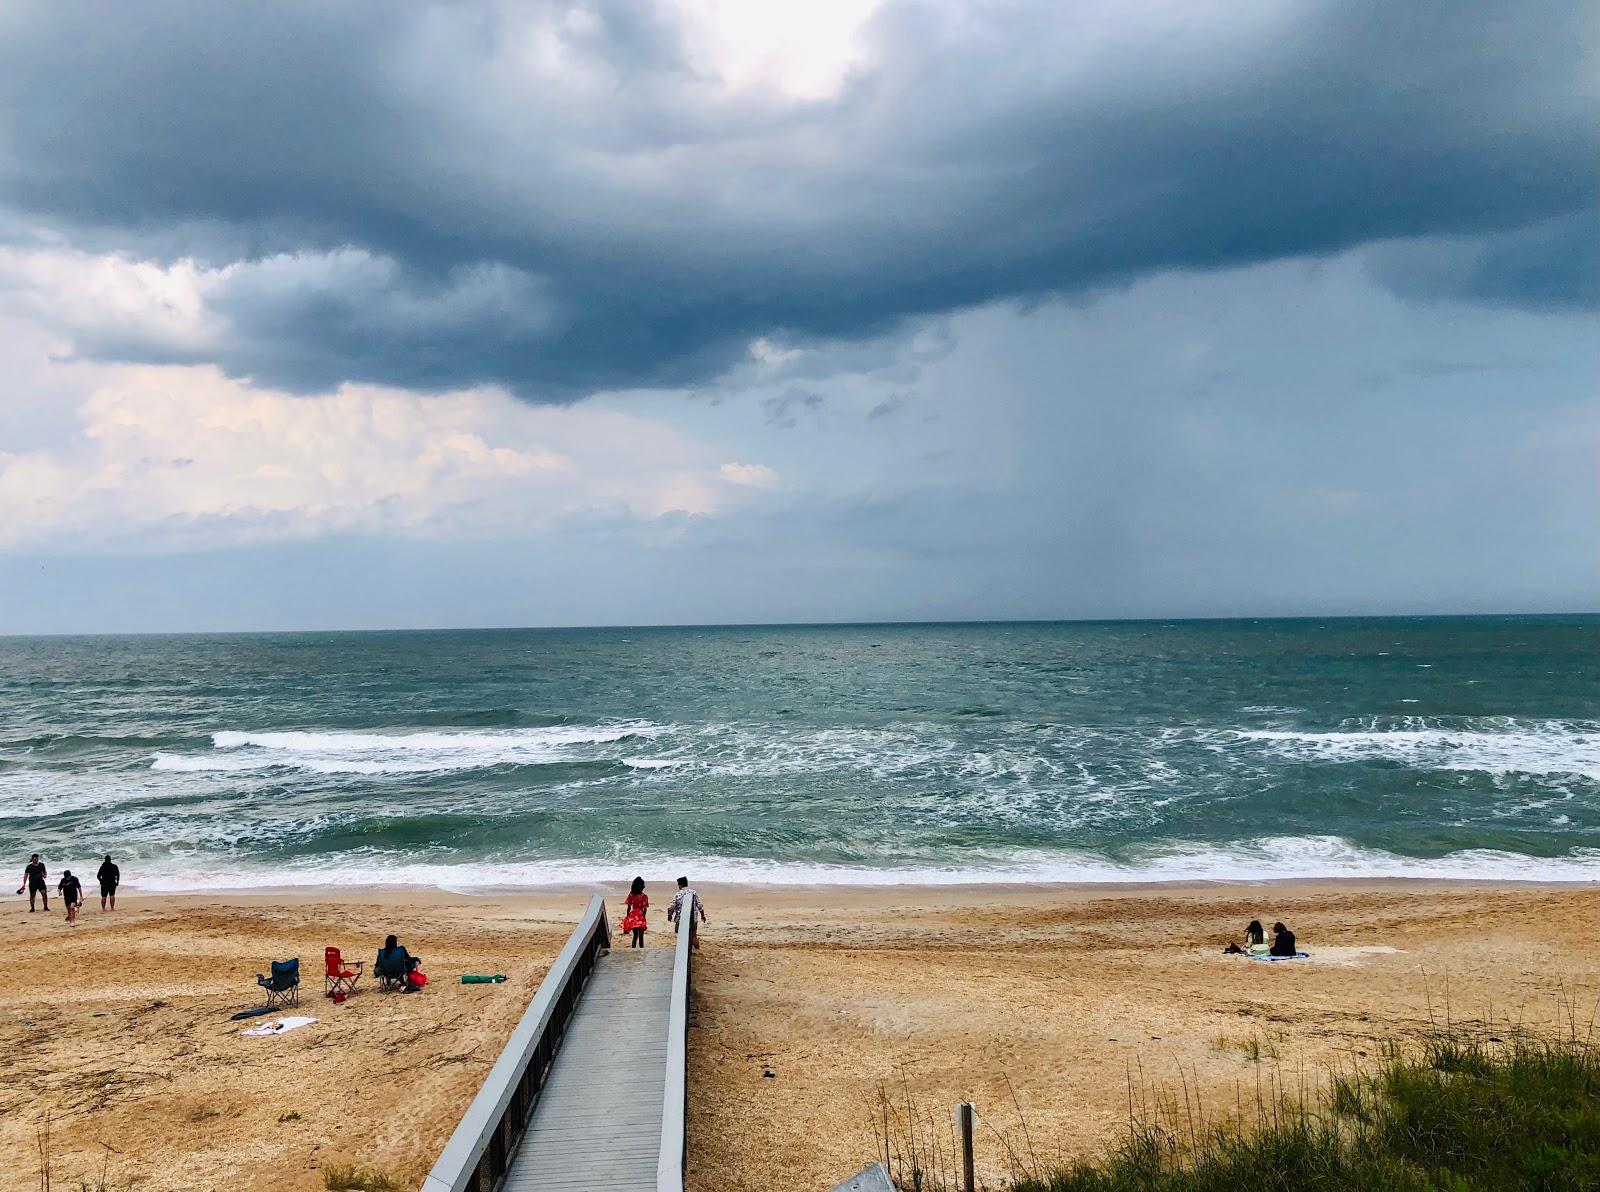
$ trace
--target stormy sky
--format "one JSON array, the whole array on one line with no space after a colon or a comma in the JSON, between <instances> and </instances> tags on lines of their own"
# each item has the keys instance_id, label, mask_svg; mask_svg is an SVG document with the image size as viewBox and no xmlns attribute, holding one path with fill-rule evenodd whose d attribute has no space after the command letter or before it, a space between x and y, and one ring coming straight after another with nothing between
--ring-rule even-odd
<instances>
[{"instance_id":1,"label":"stormy sky","mask_svg":"<svg viewBox=\"0 0 1600 1192\"><path fill-rule=\"evenodd\" d=\"M1600 607L1600 25L1584 3L1104 3L823 0L779 3L97 4L0 6L0 632L1575 610Z\"/></svg>"}]
</instances>

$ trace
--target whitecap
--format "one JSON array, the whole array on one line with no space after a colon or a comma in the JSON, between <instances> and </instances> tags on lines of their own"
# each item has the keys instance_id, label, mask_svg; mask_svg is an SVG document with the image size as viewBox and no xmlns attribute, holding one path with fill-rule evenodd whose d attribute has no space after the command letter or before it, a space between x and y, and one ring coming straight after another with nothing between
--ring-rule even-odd
<instances>
[{"instance_id":1,"label":"whitecap","mask_svg":"<svg viewBox=\"0 0 1600 1192\"><path fill-rule=\"evenodd\" d=\"M1503 719L1477 722L1477 727L1422 727L1427 721L1416 721L1417 727L1327 732L1279 730L1238 730L1236 737L1290 754L1321 761L1388 760L1426 769L1479 771L1495 774L1574 774L1600 782L1600 727L1588 722L1551 721L1518 723Z\"/></svg>"},{"instance_id":2,"label":"whitecap","mask_svg":"<svg viewBox=\"0 0 1600 1192\"><path fill-rule=\"evenodd\" d=\"M234 889L289 887L421 886L466 892L504 888L584 887L617 882L636 872L662 884L685 872L697 882L773 886L860 886L1012 884L1116 884L1197 881L1423 878L1493 881L1600 882L1600 849L1576 849L1561 857L1543 858L1487 849L1463 850L1435 858L1416 858L1358 846L1337 836L1263 838L1234 844L1175 846L1120 860L1081 851L1020 850L1009 852L965 851L960 860L913 859L897 864L794 862L712 855L634 854L609 860L572 858L522 862L419 862L397 854L304 858L276 867L167 866L141 875L139 888L153 890Z\"/></svg>"}]
</instances>

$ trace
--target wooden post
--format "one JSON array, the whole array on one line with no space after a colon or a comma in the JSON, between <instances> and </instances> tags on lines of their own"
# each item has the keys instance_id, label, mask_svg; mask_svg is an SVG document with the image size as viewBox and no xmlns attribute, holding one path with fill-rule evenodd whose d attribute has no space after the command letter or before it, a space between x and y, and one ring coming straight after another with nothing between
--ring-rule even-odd
<instances>
[{"instance_id":1,"label":"wooden post","mask_svg":"<svg viewBox=\"0 0 1600 1192\"><path fill-rule=\"evenodd\" d=\"M970 1102L961 1102L956 1107L956 1121L962 1155L962 1185L961 1192L976 1192L974 1157L974 1105Z\"/></svg>"}]
</instances>

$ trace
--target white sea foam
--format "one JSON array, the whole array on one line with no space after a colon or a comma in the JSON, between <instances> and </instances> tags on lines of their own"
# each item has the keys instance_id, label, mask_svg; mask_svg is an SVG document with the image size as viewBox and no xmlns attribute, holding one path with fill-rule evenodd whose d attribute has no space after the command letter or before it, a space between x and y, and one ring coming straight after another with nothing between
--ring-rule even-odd
<instances>
[{"instance_id":1,"label":"white sea foam","mask_svg":"<svg viewBox=\"0 0 1600 1192\"><path fill-rule=\"evenodd\" d=\"M151 769L159 771L182 772L244 772L265 769L285 764L283 759L269 756L237 756L195 755L158 752L152 756Z\"/></svg>"},{"instance_id":2,"label":"white sea foam","mask_svg":"<svg viewBox=\"0 0 1600 1192\"><path fill-rule=\"evenodd\" d=\"M258 748L316 754L413 751L434 753L449 752L496 752L511 748L544 748L593 743L611 743L632 737L658 734L664 727L644 721L628 721L594 726L554 726L520 729L437 732L362 733L358 732L253 732L223 731L213 734L213 744L217 749Z\"/></svg>"},{"instance_id":3,"label":"white sea foam","mask_svg":"<svg viewBox=\"0 0 1600 1192\"><path fill-rule=\"evenodd\" d=\"M668 727L644 721L624 721L592 726L553 726L521 729L442 732L365 732L305 731L259 732L223 731L213 734L213 752L206 754L155 753L151 768L166 771L235 773L284 767L323 775L431 773L509 765L535 765L596 759L584 749L660 735Z\"/></svg>"},{"instance_id":4,"label":"white sea foam","mask_svg":"<svg viewBox=\"0 0 1600 1192\"><path fill-rule=\"evenodd\" d=\"M711 856L634 855L610 861L571 859L534 862L420 863L387 856L331 861L312 858L275 868L172 867L140 877L140 889L163 890L400 885L467 891L501 888L593 885L612 882L636 872L661 883L687 872L698 882L756 885L847 886L1083 883L1114 884L1184 881L1242 881L1331 878L1427 878L1561 882L1600 882L1600 849L1579 849L1559 858L1539 858L1490 850L1467 850L1432 859L1413 858L1356 846L1338 837L1269 837L1231 846L1185 846L1123 862L1088 853L1031 851L963 857L963 862L873 866L857 864L794 863Z\"/></svg>"},{"instance_id":5,"label":"white sea foam","mask_svg":"<svg viewBox=\"0 0 1600 1192\"><path fill-rule=\"evenodd\" d=\"M1575 721L1526 722L1503 720L1471 728L1421 727L1375 728L1333 732L1310 732L1271 730L1239 730L1238 739L1260 742L1285 752L1321 761L1389 760L1420 768L1485 772L1493 774L1574 774L1600 782L1600 725Z\"/></svg>"}]
</instances>

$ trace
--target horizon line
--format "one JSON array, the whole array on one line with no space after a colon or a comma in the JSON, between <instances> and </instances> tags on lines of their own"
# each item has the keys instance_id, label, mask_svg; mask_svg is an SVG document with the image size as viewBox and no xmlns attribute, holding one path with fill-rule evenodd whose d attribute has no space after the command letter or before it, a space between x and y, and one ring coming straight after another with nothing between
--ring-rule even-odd
<instances>
[{"instance_id":1,"label":"horizon line","mask_svg":"<svg viewBox=\"0 0 1600 1192\"><path fill-rule=\"evenodd\" d=\"M48 638L296 636L373 634L484 633L687 630L692 629L820 629L1078 625L1231 623L1331 621L1457 620L1600 618L1600 611L1498 611L1493 612L1232 614L1218 615L1030 618L960 618L747 622L657 622L578 624L240 629L0 632L0 641Z\"/></svg>"}]
</instances>

